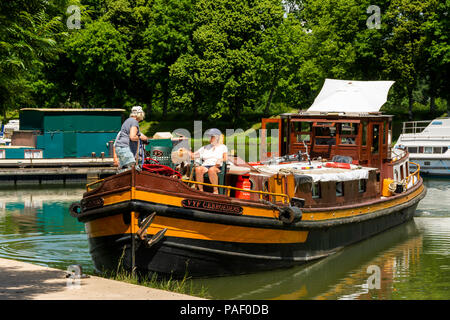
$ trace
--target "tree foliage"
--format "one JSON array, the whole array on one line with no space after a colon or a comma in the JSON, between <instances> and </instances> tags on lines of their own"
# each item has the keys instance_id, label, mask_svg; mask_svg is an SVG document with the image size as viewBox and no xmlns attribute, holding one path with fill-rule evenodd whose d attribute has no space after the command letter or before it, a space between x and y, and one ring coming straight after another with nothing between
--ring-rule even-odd
<instances>
[{"instance_id":1,"label":"tree foliage","mask_svg":"<svg viewBox=\"0 0 450 320\"><path fill-rule=\"evenodd\" d=\"M63 36L62 30L61 17L53 14L59 10L61 3L57 1L29 0L25 1L0 1L0 110L4 115L7 109L19 104L30 102L29 93L31 89L29 80L30 74L39 70L46 60L54 58L58 51L57 41Z\"/></svg>"},{"instance_id":2,"label":"tree foliage","mask_svg":"<svg viewBox=\"0 0 450 320\"><path fill-rule=\"evenodd\" d=\"M373 4L368 0L30 0L0 2L0 107L4 113L8 108L35 106L129 107L134 104L144 105L150 120L157 109L165 119L169 113L189 113L198 118L226 118L236 121L245 113L253 112L273 114L294 108L307 108L313 101L326 78L365 80L396 80L389 103L409 111L411 118L413 104L419 101L435 111L435 101L449 101L449 25L448 12L450 0L381 0L376 2L381 14L380 26L369 28L367 23L372 13L368 9ZM81 9L81 29L68 30L65 23L68 17L67 8L72 3Z\"/></svg>"}]
</instances>

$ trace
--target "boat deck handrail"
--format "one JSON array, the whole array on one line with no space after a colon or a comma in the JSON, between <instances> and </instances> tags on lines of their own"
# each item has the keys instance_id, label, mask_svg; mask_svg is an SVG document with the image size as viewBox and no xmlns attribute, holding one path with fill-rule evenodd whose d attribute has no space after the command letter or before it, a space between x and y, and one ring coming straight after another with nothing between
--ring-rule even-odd
<instances>
[{"instance_id":1,"label":"boat deck handrail","mask_svg":"<svg viewBox=\"0 0 450 320\"><path fill-rule=\"evenodd\" d=\"M416 170L412 173L408 175L405 179L406 183L406 188L407 190L410 183L411 183L413 187L420 179L420 165L417 163L409 161L409 164L412 164L416 166ZM416 179L413 178L415 177Z\"/></svg>"},{"instance_id":2,"label":"boat deck handrail","mask_svg":"<svg viewBox=\"0 0 450 320\"><path fill-rule=\"evenodd\" d=\"M283 197L283 199L287 204L289 201L289 196L286 194L278 193L274 193L263 191L258 190L244 189L230 186L222 185L218 185L190 180L181 180L184 182L190 184L198 184L206 186L221 188L223 188L227 190L227 196L230 196L230 191L233 190L252 193L258 193L260 197L261 200L264 195L266 195L274 197Z\"/></svg>"},{"instance_id":3,"label":"boat deck handrail","mask_svg":"<svg viewBox=\"0 0 450 320\"><path fill-rule=\"evenodd\" d=\"M392 148L391 151L391 157L393 162L395 162L401 159L407 155L406 150L399 148Z\"/></svg>"},{"instance_id":4,"label":"boat deck handrail","mask_svg":"<svg viewBox=\"0 0 450 320\"><path fill-rule=\"evenodd\" d=\"M282 197L285 203L288 203L290 200L288 195L287 194L277 193L273 193L264 191L245 189L230 186L222 185L217 185L208 183L189 180L180 180L183 182L190 184L200 184L206 186L214 187L223 188L227 190L227 196L230 196L230 191L232 190L253 193L258 193L261 200L264 195L274 197ZM87 191L90 191L96 188L90 188L94 185L100 183L104 181L104 179L101 179L88 184L86 184Z\"/></svg>"},{"instance_id":5,"label":"boat deck handrail","mask_svg":"<svg viewBox=\"0 0 450 320\"><path fill-rule=\"evenodd\" d=\"M402 134L411 134L420 133L434 120L421 120L417 121L411 121L403 122L402 127Z\"/></svg>"},{"instance_id":6,"label":"boat deck handrail","mask_svg":"<svg viewBox=\"0 0 450 320\"><path fill-rule=\"evenodd\" d=\"M90 187L93 185L103 182L106 179L100 179L98 180L97 180L93 182L86 184L86 188L88 192L96 188L91 189Z\"/></svg>"},{"instance_id":7,"label":"boat deck handrail","mask_svg":"<svg viewBox=\"0 0 450 320\"><path fill-rule=\"evenodd\" d=\"M407 134L402 136L402 141L415 141L419 138L422 140L426 140L424 139L430 140L434 140L450 139L450 135L424 135L416 136L415 134L411 133L407 133ZM411 135L413 136L408 136Z\"/></svg>"}]
</instances>

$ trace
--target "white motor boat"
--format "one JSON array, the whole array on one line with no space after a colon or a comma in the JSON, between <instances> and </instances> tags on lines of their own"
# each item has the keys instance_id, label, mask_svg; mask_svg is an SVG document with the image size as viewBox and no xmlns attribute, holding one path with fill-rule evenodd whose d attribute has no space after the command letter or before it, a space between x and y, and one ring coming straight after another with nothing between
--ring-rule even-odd
<instances>
[{"instance_id":1,"label":"white motor boat","mask_svg":"<svg viewBox=\"0 0 450 320\"><path fill-rule=\"evenodd\" d=\"M419 164L421 168L421 173L436 176L450 176L450 118L439 118L429 121L411 121L403 123L402 132L394 148L406 148L410 154L410 160Z\"/></svg>"}]
</instances>

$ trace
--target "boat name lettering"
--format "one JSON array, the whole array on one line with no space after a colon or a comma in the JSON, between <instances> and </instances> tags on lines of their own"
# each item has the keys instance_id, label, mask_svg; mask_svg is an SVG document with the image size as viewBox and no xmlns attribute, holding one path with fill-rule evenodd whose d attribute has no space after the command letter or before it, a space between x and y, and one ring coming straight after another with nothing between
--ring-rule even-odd
<instances>
[{"instance_id":1,"label":"boat name lettering","mask_svg":"<svg viewBox=\"0 0 450 320\"><path fill-rule=\"evenodd\" d=\"M237 215L241 215L243 211L243 208L239 206L228 204L221 203L202 200L184 199L182 202L183 207L209 211L232 214Z\"/></svg>"}]
</instances>

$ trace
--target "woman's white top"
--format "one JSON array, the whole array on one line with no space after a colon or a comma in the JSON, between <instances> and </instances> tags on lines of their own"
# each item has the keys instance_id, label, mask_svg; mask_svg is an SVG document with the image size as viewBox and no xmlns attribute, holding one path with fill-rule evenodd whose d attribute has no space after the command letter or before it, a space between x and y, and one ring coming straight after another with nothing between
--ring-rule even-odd
<instances>
[{"instance_id":1,"label":"woman's white top","mask_svg":"<svg viewBox=\"0 0 450 320\"><path fill-rule=\"evenodd\" d=\"M202 166L212 166L216 165L217 161L223 159L223 155L224 153L228 153L228 149L226 145L222 144L216 145L208 144L208 145L201 147L197 152L199 156L202 161Z\"/></svg>"}]
</instances>

